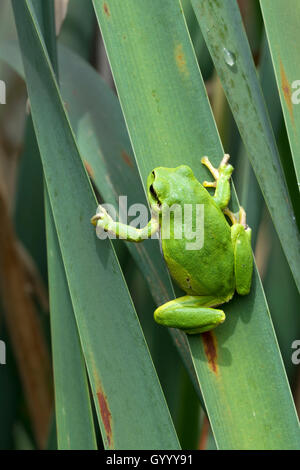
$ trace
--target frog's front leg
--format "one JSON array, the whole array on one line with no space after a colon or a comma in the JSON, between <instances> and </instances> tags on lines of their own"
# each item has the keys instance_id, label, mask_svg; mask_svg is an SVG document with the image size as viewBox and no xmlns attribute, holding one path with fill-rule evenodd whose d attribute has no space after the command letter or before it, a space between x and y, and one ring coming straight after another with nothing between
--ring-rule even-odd
<instances>
[{"instance_id":1,"label":"frog's front leg","mask_svg":"<svg viewBox=\"0 0 300 470\"><path fill-rule=\"evenodd\" d=\"M212 296L191 296L187 295L168 302L157 308L154 313L154 318L156 322L167 327L178 328L189 334L196 334L211 330L225 321L225 315L223 311L210 307L223 303L225 300Z\"/></svg>"},{"instance_id":2,"label":"frog's front leg","mask_svg":"<svg viewBox=\"0 0 300 470\"><path fill-rule=\"evenodd\" d=\"M215 180L214 182L210 182L204 181L203 184L204 187L215 187L215 192L213 198L217 204L222 210L227 207L230 199L230 185L229 181L233 170L233 168L228 162L229 158L230 158L228 154L225 154L218 168L214 168L210 161L209 161L208 157L202 157L201 161L209 170L213 176Z\"/></svg>"},{"instance_id":3,"label":"frog's front leg","mask_svg":"<svg viewBox=\"0 0 300 470\"><path fill-rule=\"evenodd\" d=\"M151 237L154 233L158 231L159 227L159 215L154 213L148 224L144 227L140 229L118 222L114 221L111 217L107 212L103 206L99 205L96 214L92 217L91 222L96 228L96 232L98 237L100 238L103 231L104 231L113 236L124 240L138 243L146 239Z\"/></svg>"}]
</instances>

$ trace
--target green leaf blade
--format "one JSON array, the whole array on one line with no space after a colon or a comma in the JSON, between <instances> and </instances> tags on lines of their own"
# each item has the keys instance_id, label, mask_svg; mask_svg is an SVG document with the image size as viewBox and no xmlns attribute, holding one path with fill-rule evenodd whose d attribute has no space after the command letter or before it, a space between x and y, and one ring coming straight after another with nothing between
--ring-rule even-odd
<instances>
[{"instance_id":1,"label":"green leaf blade","mask_svg":"<svg viewBox=\"0 0 300 470\"><path fill-rule=\"evenodd\" d=\"M50 308L51 338L55 394L55 399L57 446L59 450L84 449L96 450L97 446L85 365L80 344L72 305L66 278L48 194L44 189L44 202L47 237L47 248ZM38 23L46 45L53 66L57 77L58 70L54 16L54 4L52 0L34 0L33 4ZM40 156L36 139L32 149L40 161Z\"/></svg>"},{"instance_id":2,"label":"green leaf blade","mask_svg":"<svg viewBox=\"0 0 300 470\"><path fill-rule=\"evenodd\" d=\"M53 358L57 436L59 450L93 450L97 449L96 439L84 360L81 350L73 308L69 294L67 282L50 206L48 195L46 195L47 208L46 212L47 244L53 248L48 252L48 262L51 308L51 331Z\"/></svg>"},{"instance_id":3,"label":"green leaf blade","mask_svg":"<svg viewBox=\"0 0 300 470\"><path fill-rule=\"evenodd\" d=\"M122 449L159 448L178 449L178 441L134 309L113 250L108 240L100 244L96 238L89 219L95 211L96 202L69 124L50 63L36 25L30 0L13 1L15 15L22 52L34 124L41 155L48 192L78 328L105 447Z\"/></svg>"},{"instance_id":4,"label":"green leaf blade","mask_svg":"<svg viewBox=\"0 0 300 470\"><path fill-rule=\"evenodd\" d=\"M113 1L94 0L94 6L106 47L124 115L141 175L145 185L148 173L157 166L176 166L182 164L190 165L201 182L208 177L200 163L201 156L208 155L217 167L223 155L223 151L211 111L179 4L171 0L146 2L124 0L121 5ZM299 448L299 425L258 274L255 270L251 294L243 298L237 297L224 307L228 320L211 334L188 339L196 371L218 446L223 449L247 449ZM233 206L237 209L237 201L233 194ZM272 427L266 433L266 422ZM250 389L248 375L253 381ZM278 413L274 420L274 407ZM263 344L267 346L261 354Z\"/></svg>"},{"instance_id":5,"label":"green leaf blade","mask_svg":"<svg viewBox=\"0 0 300 470\"><path fill-rule=\"evenodd\" d=\"M299 187L300 175L300 109L298 109L299 99L299 93L296 91L299 89L300 71L297 46L295 47L296 40L299 36L300 6L298 0L292 0L288 2L284 3L277 0L271 2L267 0L260 3L263 16L272 59L283 112L290 144Z\"/></svg>"}]
</instances>

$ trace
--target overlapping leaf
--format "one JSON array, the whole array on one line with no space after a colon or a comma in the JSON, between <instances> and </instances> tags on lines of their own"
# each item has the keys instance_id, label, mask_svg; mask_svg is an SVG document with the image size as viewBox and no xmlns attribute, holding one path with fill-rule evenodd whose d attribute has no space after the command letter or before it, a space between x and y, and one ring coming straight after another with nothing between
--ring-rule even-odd
<instances>
[{"instance_id":1,"label":"overlapping leaf","mask_svg":"<svg viewBox=\"0 0 300 470\"><path fill-rule=\"evenodd\" d=\"M114 1L94 0L95 9L101 29L139 169L144 183L149 172L156 166L174 166L185 163L190 165L201 180L208 176L200 163L201 156L205 154L210 156L216 166L219 162L223 153L189 37L179 3L170 0L146 2L124 0L121 4ZM189 338L192 355L208 412L218 446L224 448L299 448L299 429L296 415L266 303L257 272L255 272L251 294L244 298L237 297L224 307L228 320L213 333ZM235 209L238 202L234 199Z\"/></svg>"},{"instance_id":2,"label":"overlapping leaf","mask_svg":"<svg viewBox=\"0 0 300 470\"><path fill-rule=\"evenodd\" d=\"M113 250L109 241L99 244L88 220L95 209L96 202L79 154L59 93L51 66L29 0L13 1L13 3L23 57L34 124L42 160L52 210L84 355L105 445L110 448L178 448L178 442L173 427L136 315Z\"/></svg>"}]
</instances>

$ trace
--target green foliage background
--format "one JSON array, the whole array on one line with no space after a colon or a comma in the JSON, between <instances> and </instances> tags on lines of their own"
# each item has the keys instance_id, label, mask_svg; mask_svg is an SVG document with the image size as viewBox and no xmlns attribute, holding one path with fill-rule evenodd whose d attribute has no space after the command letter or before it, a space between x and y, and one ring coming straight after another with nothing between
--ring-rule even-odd
<instances>
[{"instance_id":1,"label":"green foliage background","mask_svg":"<svg viewBox=\"0 0 300 470\"><path fill-rule=\"evenodd\" d=\"M63 0L2 0L0 7L0 78L7 83L7 104L0 107L0 205L2 217L0 236L0 299L1 311L0 338L6 342L7 364L0 369L0 444L0 448L101 449L300 449L298 410L300 401L299 374L291 360L292 342L300 336L299 304L300 264L298 158L299 111L292 99L293 83L300 75L296 46L300 5L292 0L285 6L278 0L247 1L165 0L70 0L65 18L57 37L55 26ZM231 208L236 211L240 202L247 211L247 220L252 229L256 267L250 296L236 297L224 308L228 320L210 335L188 337L176 330L167 331L153 322L153 309L176 294L155 239L137 246L120 241L97 241L89 220L97 205L97 199L118 206L118 196L128 195L128 205L146 201L144 189L147 175L156 166L190 165L201 182L208 177L199 160L207 154L216 166L225 151L230 154L234 168ZM278 33L278 18L283 20L288 35Z\"/></svg>"}]
</instances>

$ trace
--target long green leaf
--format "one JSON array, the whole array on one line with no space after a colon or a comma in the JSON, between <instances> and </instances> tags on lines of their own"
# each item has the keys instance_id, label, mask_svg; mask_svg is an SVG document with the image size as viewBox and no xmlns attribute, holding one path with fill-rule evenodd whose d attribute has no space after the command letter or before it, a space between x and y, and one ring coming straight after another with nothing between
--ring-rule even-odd
<instances>
[{"instance_id":1,"label":"long green leaf","mask_svg":"<svg viewBox=\"0 0 300 470\"><path fill-rule=\"evenodd\" d=\"M260 2L273 63L283 112L293 157L298 182L300 182L300 111L299 104L300 68L298 50L296 44L299 37L300 7L299 1L295 0L290 0L286 3L279 0L265 0Z\"/></svg>"},{"instance_id":2,"label":"long green leaf","mask_svg":"<svg viewBox=\"0 0 300 470\"><path fill-rule=\"evenodd\" d=\"M45 205L47 240L48 270L50 302L51 333L54 375L57 442L59 449L96 449L97 447L85 365L81 349L72 305L54 223L48 192L45 189ZM58 69L54 15L54 0L34 0L33 4L35 13L40 29L45 41L54 70L58 76ZM31 150L37 153L38 158L40 158L38 146L35 140L35 145Z\"/></svg>"},{"instance_id":3,"label":"long green leaf","mask_svg":"<svg viewBox=\"0 0 300 470\"><path fill-rule=\"evenodd\" d=\"M264 206L264 200L252 167L250 162L247 156L247 152L243 144L241 143L237 161L237 167L234 176L235 185L241 204L247 211L247 223L252 229L252 246L256 246L257 233L263 212ZM261 48L260 55L261 57L258 71L262 90L270 116L272 127L275 135L278 135L282 118L281 120L280 104L279 97L276 92L276 84L272 66L271 58L265 34L261 43Z\"/></svg>"},{"instance_id":4,"label":"long green leaf","mask_svg":"<svg viewBox=\"0 0 300 470\"><path fill-rule=\"evenodd\" d=\"M178 448L178 441L132 303L111 244L108 240L101 244L97 242L89 220L95 209L96 202L71 130L46 50L38 29L30 0L13 0L13 4L25 69L33 119L60 247L62 254L72 302L104 442L107 448L128 449L137 448Z\"/></svg>"},{"instance_id":5,"label":"long green leaf","mask_svg":"<svg viewBox=\"0 0 300 470\"><path fill-rule=\"evenodd\" d=\"M46 211L47 243L51 248L48 253L48 262L50 295L51 331L54 375L56 420L58 449L63 450L85 450L97 448L86 374L84 359L82 355L73 309L70 297L61 255L51 211Z\"/></svg>"},{"instance_id":6,"label":"long green leaf","mask_svg":"<svg viewBox=\"0 0 300 470\"><path fill-rule=\"evenodd\" d=\"M59 35L59 39L61 43L69 47L79 55L87 60L89 60L92 54L92 50L95 39L95 34L96 22L92 6L90 2L79 0L71 0L68 4L68 8L67 15L64 21Z\"/></svg>"},{"instance_id":7,"label":"long green leaf","mask_svg":"<svg viewBox=\"0 0 300 470\"><path fill-rule=\"evenodd\" d=\"M236 0L229 0L225 2L198 0L191 0L194 9L232 111L257 179L263 194L281 243L297 285L300 291L300 237L284 176L272 128L256 72L249 45L242 23L241 17Z\"/></svg>"},{"instance_id":8,"label":"long green leaf","mask_svg":"<svg viewBox=\"0 0 300 470\"><path fill-rule=\"evenodd\" d=\"M159 1L125 0L121 3L114 0L94 0L94 6L101 29L136 158L144 184L148 174L155 166L174 166L185 163L190 165L200 180L207 178L206 170L201 168L200 159L202 155L209 155L216 166L220 162L223 152L211 111L179 4L171 0ZM299 427L291 395L259 278L255 270L251 294L243 298L237 297L224 307L228 320L213 333L188 338L193 359L216 440L220 448L252 449L259 448L299 448ZM235 209L238 203L234 197Z\"/></svg>"}]
</instances>

